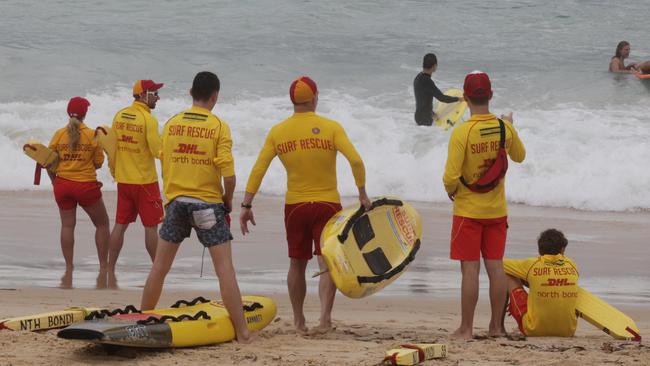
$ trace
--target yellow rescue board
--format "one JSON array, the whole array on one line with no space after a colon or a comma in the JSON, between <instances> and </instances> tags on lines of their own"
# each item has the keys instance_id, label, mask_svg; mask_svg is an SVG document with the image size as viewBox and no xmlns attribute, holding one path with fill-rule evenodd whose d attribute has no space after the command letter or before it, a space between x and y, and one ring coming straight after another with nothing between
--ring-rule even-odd
<instances>
[{"instance_id":1,"label":"yellow rescue board","mask_svg":"<svg viewBox=\"0 0 650 366\"><path fill-rule=\"evenodd\" d=\"M424 361L439 358L443 358L447 357L447 344L406 344L399 346L401 347L388 350L385 354L384 362L393 365L403 365L407 366L416 365Z\"/></svg>"},{"instance_id":2,"label":"yellow rescue board","mask_svg":"<svg viewBox=\"0 0 650 366\"><path fill-rule=\"evenodd\" d=\"M347 207L332 217L323 230L321 238L322 254L336 287L345 295L352 298L361 298L377 292L398 278L406 269L419 249L422 231L420 215L412 206L396 198L382 198L374 202L371 210L365 211L357 205Z\"/></svg>"},{"instance_id":3,"label":"yellow rescue board","mask_svg":"<svg viewBox=\"0 0 650 366\"><path fill-rule=\"evenodd\" d=\"M101 308L71 307L64 310L19 317L9 318L0 320L0 329L35 331L65 327L84 320L87 315L92 312L101 310Z\"/></svg>"},{"instance_id":4,"label":"yellow rescue board","mask_svg":"<svg viewBox=\"0 0 650 366\"><path fill-rule=\"evenodd\" d=\"M95 138L106 154L108 159L108 165L112 176L115 177L115 163L117 147L117 137L114 130L106 125L103 125L96 128L95 133Z\"/></svg>"},{"instance_id":5,"label":"yellow rescue board","mask_svg":"<svg viewBox=\"0 0 650 366\"><path fill-rule=\"evenodd\" d=\"M192 305L147 311L141 313L117 315L111 317L77 323L58 332L57 336L62 338L90 342L133 347L162 348L199 346L227 342L235 339L235 331L225 306L219 301L209 301L203 303ZM277 310L274 301L268 297L258 296L243 296L242 300L244 304L244 315L249 329L255 331L264 328L275 318Z\"/></svg>"},{"instance_id":6,"label":"yellow rescue board","mask_svg":"<svg viewBox=\"0 0 650 366\"><path fill-rule=\"evenodd\" d=\"M59 160L58 154L44 145L40 142L35 140L29 140L23 147L24 153L43 167L53 172L56 172Z\"/></svg>"},{"instance_id":7,"label":"yellow rescue board","mask_svg":"<svg viewBox=\"0 0 650 366\"><path fill-rule=\"evenodd\" d=\"M467 104L464 100L460 102L446 103L439 102L434 112L435 112L436 118L434 122L435 125L443 128L446 130L454 126L463 116L467 108ZM459 89L450 89L444 92L444 94L450 96L459 97L463 96L463 91Z\"/></svg>"},{"instance_id":8,"label":"yellow rescue board","mask_svg":"<svg viewBox=\"0 0 650 366\"><path fill-rule=\"evenodd\" d=\"M596 327L615 338L623 340L633 340L640 341L641 337L636 323L628 316L619 310L583 288L579 287L575 311L577 315ZM505 272L509 275L517 277L515 273L508 271L508 267L504 267ZM524 277L519 279L525 280Z\"/></svg>"}]
</instances>

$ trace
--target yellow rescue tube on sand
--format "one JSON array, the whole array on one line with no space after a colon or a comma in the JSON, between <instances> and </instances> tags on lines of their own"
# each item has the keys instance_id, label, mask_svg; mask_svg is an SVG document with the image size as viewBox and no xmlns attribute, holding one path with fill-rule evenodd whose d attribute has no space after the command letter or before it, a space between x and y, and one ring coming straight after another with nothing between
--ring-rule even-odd
<instances>
[{"instance_id":1,"label":"yellow rescue tube on sand","mask_svg":"<svg viewBox=\"0 0 650 366\"><path fill-rule=\"evenodd\" d=\"M446 130L454 126L463 116L467 107L467 103L464 101L449 103L445 103L439 102L434 112L435 112L436 118L434 122L435 125L443 128ZM449 89L444 92L445 95L456 97L463 97L463 91L459 89Z\"/></svg>"},{"instance_id":2,"label":"yellow rescue tube on sand","mask_svg":"<svg viewBox=\"0 0 650 366\"><path fill-rule=\"evenodd\" d=\"M378 292L400 276L414 258L420 246L422 228L420 215L411 205L396 198L383 198L373 202L372 209L367 211L357 205L347 207L332 217L324 227L321 238L321 251L335 285L343 294L351 298L361 298Z\"/></svg>"},{"instance_id":3,"label":"yellow rescue tube on sand","mask_svg":"<svg viewBox=\"0 0 650 366\"><path fill-rule=\"evenodd\" d=\"M235 339L235 331L227 311L222 302L205 300L200 297L190 302L180 301L170 308L145 311L141 313L122 314L104 318L96 319L74 324L58 332L57 336L61 338L96 343L109 344L132 347L162 348L199 346L227 342ZM253 331L260 330L268 325L275 318L277 310L274 301L268 297L258 296L243 296L244 314L249 329Z\"/></svg>"},{"instance_id":4,"label":"yellow rescue tube on sand","mask_svg":"<svg viewBox=\"0 0 650 366\"><path fill-rule=\"evenodd\" d=\"M96 128L95 133L95 138L106 154L108 159L108 165L112 176L115 177L115 163L117 147L117 137L114 130L106 125L103 125Z\"/></svg>"}]
</instances>

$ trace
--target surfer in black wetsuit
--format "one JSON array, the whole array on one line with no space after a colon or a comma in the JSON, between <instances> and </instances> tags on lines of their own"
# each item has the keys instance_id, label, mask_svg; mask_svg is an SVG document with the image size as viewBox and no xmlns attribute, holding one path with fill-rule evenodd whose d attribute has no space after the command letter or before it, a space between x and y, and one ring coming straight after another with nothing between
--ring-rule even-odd
<instances>
[{"instance_id":1,"label":"surfer in black wetsuit","mask_svg":"<svg viewBox=\"0 0 650 366\"><path fill-rule=\"evenodd\" d=\"M431 126L435 118L433 110L433 97L444 103L453 103L461 100L460 97L447 96L440 91L431 78L432 73L436 71L437 67L437 59L434 53L427 53L423 59L423 71L418 74L415 78L413 84L416 103L416 109L414 117L417 124L425 126Z\"/></svg>"}]
</instances>

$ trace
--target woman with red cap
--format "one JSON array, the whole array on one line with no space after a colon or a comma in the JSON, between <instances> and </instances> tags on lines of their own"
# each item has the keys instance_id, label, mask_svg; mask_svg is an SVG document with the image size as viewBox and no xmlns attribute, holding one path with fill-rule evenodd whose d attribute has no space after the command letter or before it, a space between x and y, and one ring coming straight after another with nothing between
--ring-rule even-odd
<instances>
[{"instance_id":1,"label":"woman with red cap","mask_svg":"<svg viewBox=\"0 0 650 366\"><path fill-rule=\"evenodd\" d=\"M69 100L67 109L69 120L67 126L57 130L48 147L59 155L59 162L56 172L48 172L53 184L55 200L59 208L61 220L61 247L66 265L66 271L61 280L61 287L70 288L72 284L74 233L76 222L76 209L78 204L88 214L96 229L95 234L95 239L100 266L97 286L103 288L101 279L106 277L107 255L109 232L109 220L100 189L101 183L97 181L96 170L100 168L104 160L103 152L94 138L94 131L86 126L83 122L90 103L85 98L75 97Z\"/></svg>"}]
</instances>

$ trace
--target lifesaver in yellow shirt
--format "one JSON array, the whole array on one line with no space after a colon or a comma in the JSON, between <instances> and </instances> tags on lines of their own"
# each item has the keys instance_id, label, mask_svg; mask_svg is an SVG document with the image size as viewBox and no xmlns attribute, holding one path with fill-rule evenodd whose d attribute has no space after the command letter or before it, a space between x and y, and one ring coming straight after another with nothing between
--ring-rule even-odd
<instances>
[{"instance_id":1,"label":"lifesaver in yellow shirt","mask_svg":"<svg viewBox=\"0 0 650 366\"><path fill-rule=\"evenodd\" d=\"M108 165L112 176L115 177L115 163L117 147L117 136L114 130L106 125L102 125L95 129L95 137L98 143L102 148L106 154L108 159Z\"/></svg>"},{"instance_id":2,"label":"lifesaver in yellow shirt","mask_svg":"<svg viewBox=\"0 0 650 366\"><path fill-rule=\"evenodd\" d=\"M358 205L347 207L332 217L323 230L321 238L321 251L335 285L343 294L351 298L361 298L378 292L399 277L413 260L420 246L422 228L420 215L413 207L397 198L383 198L373 202L372 207L368 212Z\"/></svg>"}]
</instances>

